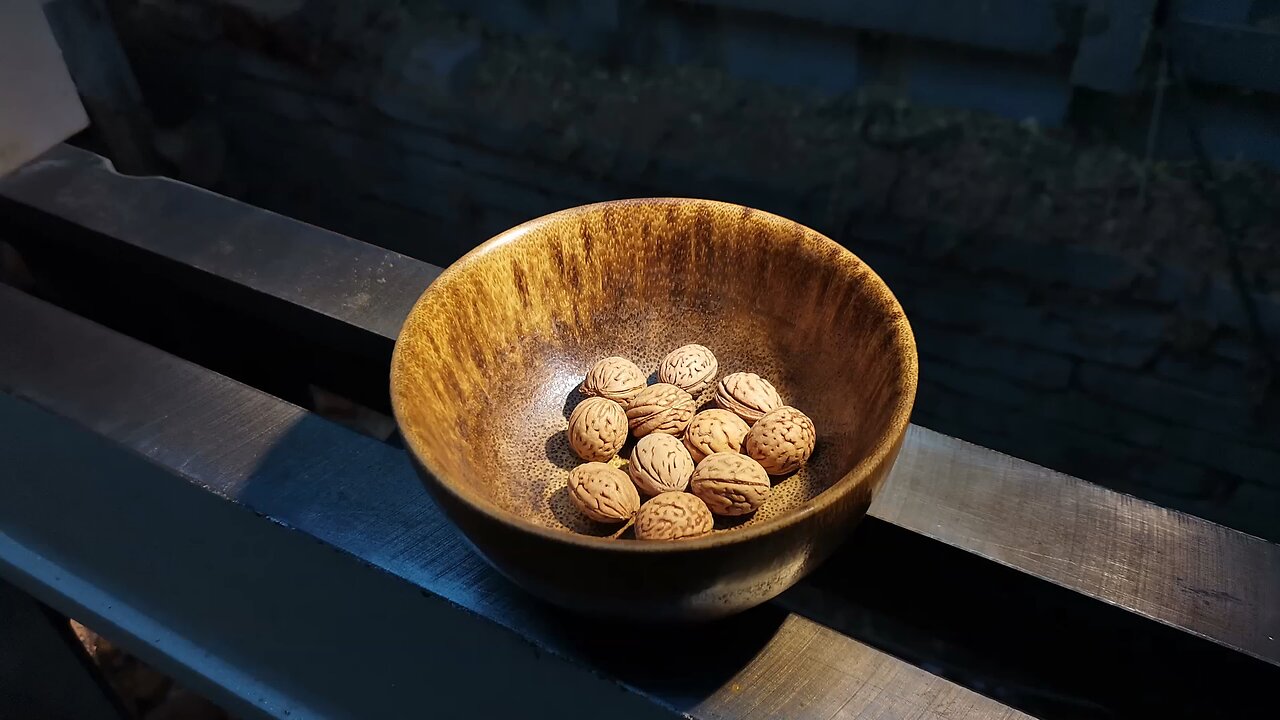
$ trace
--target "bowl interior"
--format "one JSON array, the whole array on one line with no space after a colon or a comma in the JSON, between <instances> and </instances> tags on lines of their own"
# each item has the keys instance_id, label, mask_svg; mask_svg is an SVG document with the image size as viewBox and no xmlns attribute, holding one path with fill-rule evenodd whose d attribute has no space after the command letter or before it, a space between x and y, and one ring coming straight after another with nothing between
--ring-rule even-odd
<instances>
[{"instance_id":1,"label":"bowl interior","mask_svg":"<svg viewBox=\"0 0 1280 720\"><path fill-rule=\"evenodd\" d=\"M581 397L576 390L588 368L600 357L621 354L652 374L665 353L690 341L708 346L719 359L721 374L752 370L773 382L785 401L813 418L819 441L808 465L793 476L778 480L768 503L750 518L717 522L717 529L764 524L799 509L821 493L853 491L868 457L887 451L907 422L916 384L916 357L911 332L899 305L877 276L847 250L795 222L735 205L695 200L658 199L620 201L576 208L532 221L495 238L451 266L429 289L406 320L392 364L392 400L408 447L443 486L472 503L550 529L601 536L615 529L587 520L570 505L565 484L570 469L579 463L564 439L568 416ZM710 408L711 388L697 400Z\"/></svg>"}]
</instances>

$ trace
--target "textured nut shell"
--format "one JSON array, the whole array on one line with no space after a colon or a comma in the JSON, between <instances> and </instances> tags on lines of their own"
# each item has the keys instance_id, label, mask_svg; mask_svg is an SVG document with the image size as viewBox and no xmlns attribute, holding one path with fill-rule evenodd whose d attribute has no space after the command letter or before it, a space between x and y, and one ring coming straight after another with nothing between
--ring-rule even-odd
<instances>
[{"instance_id":1,"label":"textured nut shell","mask_svg":"<svg viewBox=\"0 0 1280 720\"><path fill-rule=\"evenodd\" d=\"M691 479L691 491L704 501L713 513L726 516L744 515L754 512L763 504L770 494L771 486L767 473L756 461L744 455L733 453L714 453L699 463Z\"/></svg>"},{"instance_id":2,"label":"textured nut shell","mask_svg":"<svg viewBox=\"0 0 1280 720\"><path fill-rule=\"evenodd\" d=\"M667 492L656 496L644 504L637 515L634 530L637 538L643 540L674 540L697 537L707 534L712 530L714 521L712 514L702 500L685 492Z\"/></svg>"},{"instance_id":3,"label":"textured nut shell","mask_svg":"<svg viewBox=\"0 0 1280 720\"><path fill-rule=\"evenodd\" d=\"M671 384L657 383L642 390L626 407L626 414L632 432L639 438L654 432L677 435L683 432L692 418L697 407L690 394Z\"/></svg>"},{"instance_id":4,"label":"textured nut shell","mask_svg":"<svg viewBox=\"0 0 1280 720\"><path fill-rule=\"evenodd\" d=\"M808 461L815 447L816 437L815 427L811 419L794 407L785 406L767 414L756 423L747 436L745 445L746 453L760 464L770 475L783 475L797 470Z\"/></svg>"},{"instance_id":5,"label":"textured nut shell","mask_svg":"<svg viewBox=\"0 0 1280 720\"><path fill-rule=\"evenodd\" d=\"M570 447L581 458L588 461L606 461L615 456L627 441L628 425L626 414L617 403L602 397L590 397L579 403L570 416L567 433Z\"/></svg>"},{"instance_id":6,"label":"textured nut shell","mask_svg":"<svg viewBox=\"0 0 1280 720\"><path fill-rule=\"evenodd\" d=\"M628 469L631 479L642 493L653 496L666 492L680 492L687 487L695 466L692 457L680 440L671 435L660 433L653 433L642 438L633 449Z\"/></svg>"},{"instance_id":7,"label":"textured nut shell","mask_svg":"<svg viewBox=\"0 0 1280 720\"><path fill-rule=\"evenodd\" d=\"M740 452L744 441L750 429L749 425L734 413L724 409L709 409L696 414L685 431L684 443L695 463L716 452Z\"/></svg>"},{"instance_id":8,"label":"textured nut shell","mask_svg":"<svg viewBox=\"0 0 1280 720\"><path fill-rule=\"evenodd\" d=\"M612 356L597 361L588 372L579 389L583 394L602 397L624 405L642 391L647 386L647 377L634 363L624 357Z\"/></svg>"},{"instance_id":9,"label":"textured nut shell","mask_svg":"<svg viewBox=\"0 0 1280 720\"><path fill-rule=\"evenodd\" d=\"M782 406L782 400L772 384L755 373L740 372L728 375L721 379L716 389L715 400L720 407L735 413L749 424L753 424L767 413Z\"/></svg>"},{"instance_id":10,"label":"textured nut shell","mask_svg":"<svg viewBox=\"0 0 1280 720\"><path fill-rule=\"evenodd\" d=\"M704 346L696 344L688 344L677 349L668 354L659 365L658 378L660 382L672 384L695 396L713 382L718 372L718 361L712 352Z\"/></svg>"},{"instance_id":11,"label":"textured nut shell","mask_svg":"<svg viewBox=\"0 0 1280 720\"><path fill-rule=\"evenodd\" d=\"M624 472L603 463L591 462L574 468L570 473L568 483L570 497L576 507L593 520L608 523L622 522L634 516L640 507L640 498L633 484Z\"/></svg>"}]
</instances>

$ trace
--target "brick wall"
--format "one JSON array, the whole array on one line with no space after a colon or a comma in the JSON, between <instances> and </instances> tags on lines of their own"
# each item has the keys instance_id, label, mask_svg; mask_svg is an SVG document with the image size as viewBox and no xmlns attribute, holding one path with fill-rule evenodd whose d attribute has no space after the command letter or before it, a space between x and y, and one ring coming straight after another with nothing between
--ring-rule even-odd
<instances>
[{"instance_id":1,"label":"brick wall","mask_svg":"<svg viewBox=\"0 0 1280 720\"><path fill-rule=\"evenodd\" d=\"M945 66L958 50L917 44L876 55L877 42L822 28L782 26L778 33L818 33L823 53L794 53L783 40L760 49L762 18L662 3L640 37L621 37L615 16L574 15L572 22L603 27L568 44L556 38L553 2L534 23L472 16L423 0L403 4L221 1L162 4L118 0L117 23L149 101L165 130L160 143L179 174L256 203L442 264L502 229L561 207L625 196L690 195L732 200L788 215L835 237L870 263L897 292L913 322L923 359L916 418L920 424L1267 537L1280 539L1280 419L1264 363L1225 269L1224 241L1190 165L1160 160L1144 175L1135 156L1076 130L1052 130L989 113L939 109L903 102L902 65L884 58L920 57L920 67ZM1245 163L1223 164L1233 218L1249 229L1240 240L1250 286L1270 338L1280 339L1280 181L1274 173ZM979 52L960 68L999 67L983 77L995 105L1049 111L1067 102L1047 65L1012 69ZM833 56L881 77L852 95L847 76L829 67ZM762 70L807 78L811 87L781 87ZM698 39L717 48L708 61ZM619 13L635 4L604 3Z\"/></svg>"}]
</instances>

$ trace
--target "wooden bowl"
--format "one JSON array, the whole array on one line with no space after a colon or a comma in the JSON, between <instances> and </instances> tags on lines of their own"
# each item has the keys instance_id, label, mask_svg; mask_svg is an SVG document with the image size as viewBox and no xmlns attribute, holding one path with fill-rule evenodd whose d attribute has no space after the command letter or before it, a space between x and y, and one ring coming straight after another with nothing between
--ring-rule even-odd
<instances>
[{"instance_id":1,"label":"wooden bowl","mask_svg":"<svg viewBox=\"0 0 1280 720\"><path fill-rule=\"evenodd\" d=\"M505 575L537 596L576 611L646 620L711 618L746 609L779 594L827 557L864 514L895 459L907 428L919 374L913 336L899 303L878 276L857 257L822 235L784 218L737 205L690 199L643 199L609 202L571 209L533 220L491 239L452 265L425 291L402 327L392 362L390 397L405 443L430 493L483 557ZM786 402L808 413L817 427L817 448L805 469L775 482L770 499L754 516L733 523L718 518L716 532L696 539L663 543L605 537L617 528L588 521L569 503L565 479L577 461L563 434L585 373L598 358L626 356L651 373L667 352L692 341L709 347L719 359L721 374L751 370L773 381ZM700 406L709 403L715 385L699 397Z\"/></svg>"}]
</instances>

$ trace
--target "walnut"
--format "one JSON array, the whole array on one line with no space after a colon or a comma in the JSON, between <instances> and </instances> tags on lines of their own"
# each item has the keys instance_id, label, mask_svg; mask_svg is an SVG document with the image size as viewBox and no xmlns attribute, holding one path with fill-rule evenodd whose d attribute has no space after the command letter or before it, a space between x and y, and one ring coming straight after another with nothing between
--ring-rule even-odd
<instances>
[{"instance_id":1,"label":"walnut","mask_svg":"<svg viewBox=\"0 0 1280 720\"><path fill-rule=\"evenodd\" d=\"M688 344L677 349L668 354L659 365L658 378L660 382L672 384L695 396L713 382L718 372L718 362L713 353L706 347L696 344Z\"/></svg>"},{"instance_id":2,"label":"walnut","mask_svg":"<svg viewBox=\"0 0 1280 720\"><path fill-rule=\"evenodd\" d=\"M815 447L816 433L812 420L796 408L785 406L768 413L755 424L747 436L745 443L746 454L756 460L770 475L782 475L795 471L808 461Z\"/></svg>"},{"instance_id":3,"label":"walnut","mask_svg":"<svg viewBox=\"0 0 1280 720\"><path fill-rule=\"evenodd\" d=\"M718 452L740 452L742 444L750 429L746 422L730 411L721 409L709 409L696 414L685 431L684 443L694 461L699 462L708 455Z\"/></svg>"},{"instance_id":4,"label":"walnut","mask_svg":"<svg viewBox=\"0 0 1280 720\"><path fill-rule=\"evenodd\" d=\"M570 446L577 455L586 461L606 461L615 456L627 441L628 425L626 414L618 404L602 397L590 397L579 403L570 416L567 433Z\"/></svg>"},{"instance_id":5,"label":"walnut","mask_svg":"<svg viewBox=\"0 0 1280 720\"><path fill-rule=\"evenodd\" d=\"M712 529L714 520L706 505L699 498L684 492L667 492L658 495L646 502L640 509L635 522L635 535L640 540L674 540L697 537L709 533Z\"/></svg>"},{"instance_id":6,"label":"walnut","mask_svg":"<svg viewBox=\"0 0 1280 720\"><path fill-rule=\"evenodd\" d=\"M581 511L593 520L606 523L617 523L631 519L640 508L640 499L635 487L624 472L600 462L589 462L573 469L569 474L568 485L571 500Z\"/></svg>"},{"instance_id":7,"label":"walnut","mask_svg":"<svg viewBox=\"0 0 1280 720\"><path fill-rule=\"evenodd\" d=\"M715 398L717 405L736 414L748 423L753 424L767 413L783 405L781 398L772 384L755 373L738 372L728 375L721 379L716 389Z\"/></svg>"},{"instance_id":8,"label":"walnut","mask_svg":"<svg viewBox=\"0 0 1280 720\"><path fill-rule=\"evenodd\" d=\"M714 514L729 516L745 515L754 512L767 500L771 490L770 480L764 469L752 458L736 453L722 452L709 455L697 465L691 480L691 491L704 501Z\"/></svg>"},{"instance_id":9,"label":"walnut","mask_svg":"<svg viewBox=\"0 0 1280 720\"><path fill-rule=\"evenodd\" d=\"M657 383L642 390L626 407L626 414L632 431L636 437L643 437L654 432L676 435L680 434L689 423L696 409L696 405L690 394L671 384Z\"/></svg>"},{"instance_id":10,"label":"walnut","mask_svg":"<svg viewBox=\"0 0 1280 720\"><path fill-rule=\"evenodd\" d=\"M653 433L642 438L633 449L628 469L631 479L642 493L653 496L666 492L684 491L694 470L694 463L688 451L678 439L671 435L660 433Z\"/></svg>"},{"instance_id":11,"label":"walnut","mask_svg":"<svg viewBox=\"0 0 1280 720\"><path fill-rule=\"evenodd\" d=\"M585 395L603 397L623 405L627 403L644 389L647 384L647 377L635 364L625 358L614 356L598 360L588 372L579 389Z\"/></svg>"}]
</instances>

